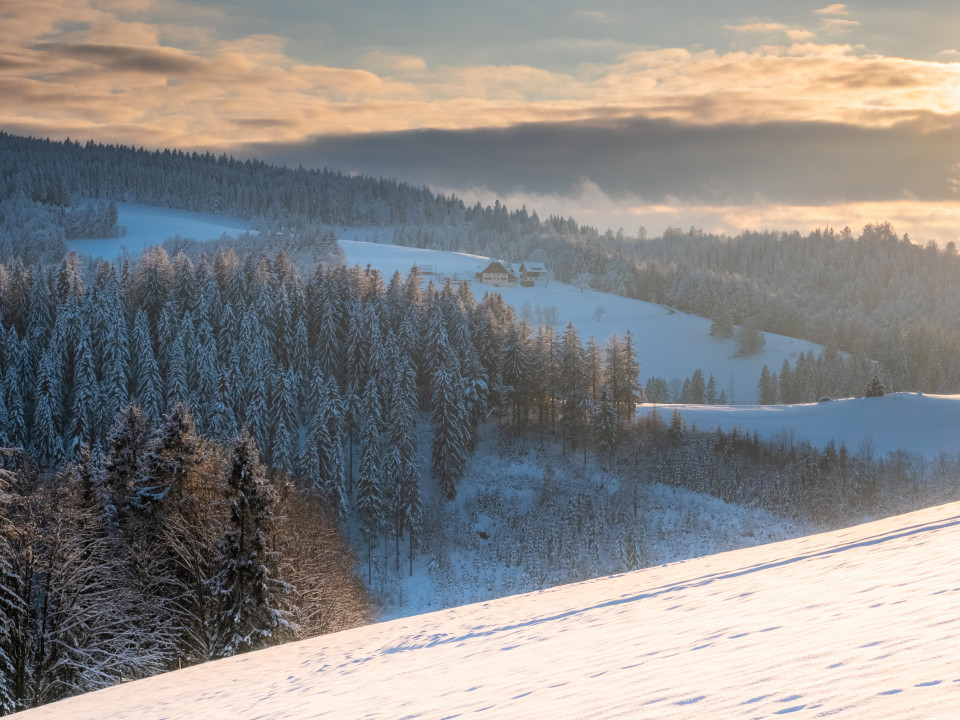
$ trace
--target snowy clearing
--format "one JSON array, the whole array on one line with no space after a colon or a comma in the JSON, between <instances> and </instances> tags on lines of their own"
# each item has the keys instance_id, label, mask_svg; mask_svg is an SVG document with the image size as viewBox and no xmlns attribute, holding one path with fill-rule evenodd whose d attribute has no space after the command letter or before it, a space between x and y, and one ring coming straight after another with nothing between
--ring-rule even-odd
<instances>
[{"instance_id":1,"label":"snowy clearing","mask_svg":"<svg viewBox=\"0 0 960 720\"><path fill-rule=\"evenodd\" d=\"M628 329L634 335L643 383L652 376L682 381L700 367L705 376L714 375L719 393L724 390L730 403L753 403L763 365L778 369L787 358L794 362L800 352L812 351L817 356L823 348L814 343L765 332L766 346L760 353L747 357L735 357L737 346L735 340L722 340L710 336L710 320L655 304L552 281L548 285L529 288L502 288L481 284L475 280L475 272L487 264L488 259L473 255L404 247L345 238L377 238L387 233L385 229L353 229L340 231L340 242L350 265L370 266L381 270L386 282L396 270L405 275L414 264L435 273L435 282L442 282L443 277L469 281L478 300L487 292L498 293L535 327L548 313L547 308L555 308L557 321L554 328L561 333L571 321L584 341L592 335L602 347L611 334L623 336Z\"/></svg>"},{"instance_id":2,"label":"snowy clearing","mask_svg":"<svg viewBox=\"0 0 960 720\"><path fill-rule=\"evenodd\" d=\"M835 715L860 718L953 718L960 703L960 670L956 664L960 609L960 504L954 503L839 531L747 549L360 628L150 678L29 711L24 718L342 718L453 717L482 712L484 717L527 718L643 717L648 718L820 717Z\"/></svg>"},{"instance_id":3,"label":"snowy clearing","mask_svg":"<svg viewBox=\"0 0 960 720\"><path fill-rule=\"evenodd\" d=\"M203 241L220 238L223 234L234 235L250 230L250 224L241 219L211 214L129 203L117 202L118 224L126 227L126 234L118 238L86 239L67 241L68 248L80 254L112 260L125 250L133 255L137 255L149 246L160 244L166 240L177 236Z\"/></svg>"},{"instance_id":4,"label":"snowy clearing","mask_svg":"<svg viewBox=\"0 0 960 720\"><path fill-rule=\"evenodd\" d=\"M822 449L832 440L839 446L842 441L851 453L858 451L862 444L869 445L879 457L901 448L931 460L942 453L953 455L960 453L960 395L930 395L903 392L890 394L877 398L850 398L796 405L744 406L662 405L656 408L664 421L669 422L672 410L679 409L688 427L695 424L699 431L710 431L719 427L727 433L734 428L751 434L755 431L764 439L805 440ZM638 414L645 417L655 406L645 405L638 408Z\"/></svg>"}]
</instances>

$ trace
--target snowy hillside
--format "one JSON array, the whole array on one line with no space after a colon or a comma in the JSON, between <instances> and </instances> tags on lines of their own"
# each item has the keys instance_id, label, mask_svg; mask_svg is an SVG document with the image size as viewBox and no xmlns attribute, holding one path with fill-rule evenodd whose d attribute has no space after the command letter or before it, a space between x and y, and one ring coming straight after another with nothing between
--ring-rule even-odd
<instances>
[{"instance_id":1,"label":"snowy hillside","mask_svg":"<svg viewBox=\"0 0 960 720\"><path fill-rule=\"evenodd\" d=\"M344 228L339 231L340 242L349 263L379 268L386 280L398 269L404 276L414 263L436 274L436 282L445 277L470 280L478 300L487 291L497 292L535 327L553 310L556 314L555 328L559 333L571 321L585 341L592 334L602 346L611 334L633 333L641 366L641 381L654 376L682 381L699 368L715 377L718 392L724 391L730 403L753 403L762 367L779 368L786 357L793 362L799 353L811 350L818 355L822 348L814 343L767 333L765 350L747 358L734 357L737 344L732 340L719 340L709 336L710 320L653 304L557 282L534 288L495 288L474 282L476 271L487 264L487 259L472 255L380 244L392 236L391 228ZM135 254L174 235L204 241L249 230L249 224L236 218L118 202L119 223L127 228L126 236L115 239L70 241L69 248L86 255L114 258L124 248Z\"/></svg>"},{"instance_id":2,"label":"snowy hillside","mask_svg":"<svg viewBox=\"0 0 960 720\"><path fill-rule=\"evenodd\" d=\"M72 240L68 242L69 249L84 255L112 259L125 250L136 256L148 246L163 243L166 239L178 236L203 241L219 238L224 234L233 235L249 230L250 226L246 221L225 216L130 203L117 202L118 224L126 228L126 234L118 238Z\"/></svg>"},{"instance_id":3,"label":"snowy hillside","mask_svg":"<svg viewBox=\"0 0 960 720\"><path fill-rule=\"evenodd\" d=\"M488 264L488 259L472 255L340 239L340 243L350 264L368 265L380 269L386 281L396 270L405 275L414 263L443 277L469 281L478 300L486 292L497 292L535 327L548 313L548 307L556 310L556 329L559 333L571 321L584 341L592 334L602 346L611 334L631 331L635 339L643 383L652 376L683 381L700 367L705 376L714 375L719 392L724 391L731 403L753 403L763 365L778 369L787 357L793 363L799 353L812 350L816 356L823 350L820 345L766 332L766 346L760 353L747 357L735 357L737 346L733 340L722 340L710 336L710 320L654 304L553 281L544 287L522 288L498 288L475 282L475 272ZM385 231L354 229L340 237L376 238Z\"/></svg>"},{"instance_id":4,"label":"snowy hillside","mask_svg":"<svg viewBox=\"0 0 960 720\"><path fill-rule=\"evenodd\" d=\"M932 460L941 453L952 455L960 454L960 396L926 395L919 393L893 393L880 398L850 398L812 404L761 406L741 406L663 405L656 409L668 422L673 409L679 409L688 426L695 424L700 431L708 431L720 428L726 432L736 428L751 434L755 431L764 439L782 438L807 441L821 449L832 440L839 446L842 441L853 453L863 444L870 444L879 457L900 448ZM653 406L646 405L639 408L638 412L642 417L652 412Z\"/></svg>"},{"instance_id":5,"label":"snowy hillside","mask_svg":"<svg viewBox=\"0 0 960 720\"><path fill-rule=\"evenodd\" d=\"M956 663L960 626L960 504L951 504L852 528L370 626L187 669L57 703L24 714L23 718L341 718L454 717L483 712L482 717L525 718L643 717L648 718L820 717L893 718L953 718L960 703L960 671Z\"/></svg>"}]
</instances>

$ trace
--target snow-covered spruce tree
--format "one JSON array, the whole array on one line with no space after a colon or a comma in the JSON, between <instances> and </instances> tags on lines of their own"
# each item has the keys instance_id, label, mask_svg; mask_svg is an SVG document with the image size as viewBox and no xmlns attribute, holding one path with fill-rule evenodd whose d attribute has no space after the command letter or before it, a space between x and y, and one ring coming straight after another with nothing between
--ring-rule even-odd
<instances>
[{"instance_id":1,"label":"snow-covered spruce tree","mask_svg":"<svg viewBox=\"0 0 960 720\"><path fill-rule=\"evenodd\" d=\"M197 435L193 419L186 407L178 402L162 419L151 440L143 461L144 482L149 484L154 503L141 509L138 551L149 554L142 564L149 566L153 577L147 579L145 590L152 595L165 614L164 618L174 639L178 663L189 664L208 659L210 651L210 617L212 602L209 586L219 517L215 510L218 489L210 464L211 454L202 438Z\"/></svg>"},{"instance_id":2,"label":"snow-covered spruce tree","mask_svg":"<svg viewBox=\"0 0 960 720\"><path fill-rule=\"evenodd\" d=\"M777 397L778 381L775 373L771 374L768 367L765 364L762 369L760 378L758 382L757 395L757 400L760 405L772 405L777 403Z\"/></svg>"},{"instance_id":3,"label":"snow-covered spruce tree","mask_svg":"<svg viewBox=\"0 0 960 720\"><path fill-rule=\"evenodd\" d=\"M215 440L224 441L237 435L237 426L234 412L232 408L231 397L232 392L230 370L229 368L223 368L218 379L217 389L209 412L207 436Z\"/></svg>"},{"instance_id":4,"label":"snow-covered spruce tree","mask_svg":"<svg viewBox=\"0 0 960 720\"><path fill-rule=\"evenodd\" d=\"M74 388L72 422L69 445L71 457L75 454L81 444L91 444L98 439L98 430L101 424L100 415L101 404L99 396L99 386L97 382L89 333L85 333L77 352L74 374Z\"/></svg>"},{"instance_id":5,"label":"snow-covered spruce tree","mask_svg":"<svg viewBox=\"0 0 960 720\"><path fill-rule=\"evenodd\" d=\"M883 383L877 376L873 376L867 385L864 391L864 397L882 397L886 391Z\"/></svg>"},{"instance_id":6,"label":"snow-covered spruce tree","mask_svg":"<svg viewBox=\"0 0 960 720\"><path fill-rule=\"evenodd\" d=\"M274 431L272 447L272 466L282 470L289 475L293 472L297 456L299 436L298 399L299 390L297 374L292 367L277 373L274 378L273 404L274 408L273 417Z\"/></svg>"},{"instance_id":7,"label":"snow-covered spruce tree","mask_svg":"<svg viewBox=\"0 0 960 720\"><path fill-rule=\"evenodd\" d=\"M610 389L610 396L616 407L620 416L620 425L627 428L633 421L636 404L644 401L643 389L639 379L640 367L632 335L628 330L622 341L613 336L607 348L606 376Z\"/></svg>"},{"instance_id":8,"label":"snow-covered spruce tree","mask_svg":"<svg viewBox=\"0 0 960 720\"><path fill-rule=\"evenodd\" d=\"M760 323L758 319L754 317L747 317L739 328L736 337L738 344L738 348L736 354L739 357L746 357L760 352L765 347L765 338L764 334L760 329Z\"/></svg>"},{"instance_id":9,"label":"snow-covered spruce tree","mask_svg":"<svg viewBox=\"0 0 960 720\"><path fill-rule=\"evenodd\" d=\"M268 409L268 390L269 374L265 363L260 365L261 371L254 374L254 378L250 392L250 400L246 409L245 424L257 444L258 449L262 451L265 456L269 456L271 447L270 443L271 427Z\"/></svg>"},{"instance_id":10,"label":"snow-covered spruce tree","mask_svg":"<svg viewBox=\"0 0 960 720\"><path fill-rule=\"evenodd\" d=\"M389 442L385 460L384 476L389 484L389 505L392 514L396 547L396 566L399 570L399 550L400 540L405 530L409 533L409 552L410 572L412 576L413 553L422 524L422 508L420 494L420 477L417 426L417 400L416 373L408 357L401 353L396 362L396 374L390 403Z\"/></svg>"},{"instance_id":11,"label":"snow-covered spruce tree","mask_svg":"<svg viewBox=\"0 0 960 720\"><path fill-rule=\"evenodd\" d=\"M585 449L586 435L590 413L589 379L579 336L572 323L568 323L560 342L558 392L562 403L564 439L579 437Z\"/></svg>"},{"instance_id":12,"label":"snow-covered spruce tree","mask_svg":"<svg viewBox=\"0 0 960 720\"><path fill-rule=\"evenodd\" d=\"M134 403L129 403L121 409L107 438L107 450L104 467L104 484L107 520L111 524L125 530L129 527L131 507L148 505L157 500L151 487L143 483L142 464L148 445L151 429L148 420L140 407Z\"/></svg>"},{"instance_id":13,"label":"snow-covered spruce tree","mask_svg":"<svg viewBox=\"0 0 960 720\"><path fill-rule=\"evenodd\" d=\"M33 426L31 430L31 441L38 463L44 467L56 467L64 460L64 449L59 427L62 387L59 369L59 360L51 353L46 353L41 360L37 384Z\"/></svg>"},{"instance_id":14,"label":"snow-covered spruce tree","mask_svg":"<svg viewBox=\"0 0 960 720\"><path fill-rule=\"evenodd\" d=\"M128 384L129 350L127 340L126 324L120 312L110 320L103 350L103 381L101 385L101 397L103 401L103 417L106 422L110 422L129 399Z\"/></svg>"},{"instance_id":15,"label":"snow-covered spruce tree","mask_svg":"<svg viewBox=\"0 0 960 720\"><path fill-rule=\"evenodd\" d=\"M201 432L209 432L209 422L216 400L220 376L220 354L216 337L211 326L205 318L199 322L198 331L198 346L196 354L195 381L192 406L196 411L199 420L198 424Z\"/></svg>"},{"instance_id":16,"label":"snow-covered spruce tree","mask_svg":"<svg viewBox=\"0 0 960 720\"><path fill-rule=\"evenodd\" d=\"M304 484L318 493L328 511L342 519L347 514L347 500L345 486L344 452L343 448L345 429L345 424L342 403L334 381L323 376L316 366L310 392L318 406L308 429L301 468Z\"/></svg>"},{"instance_id":17,"label":"snow-covered spruce tree","mask_svg":"<svg viewBox=\"0 0 960 720\"><path fill-rule=\"evenodd\" d=\"M464 390L455 355L451 351L433 375L431 385L433 409L434 436L432 450L432 473L445 497L451 500L456 496L456 485L465 470L467 446L469 439L469 421L464 403Z\"/></svg>"},{"instance_id":18,"label":"snow-covered spruce tree","mask_svg":"<svg viewBox=\"0 0 960 720\"><path fill-rule=\"evenodd\" d=\"M681 445L685 444L687 437L687 426L679 410L675 409L672 414L668 432L670 437L674 444Z\"/></svg>"},{"instance_id":19,"label":"snow-covered spruce tree","mask_svg":"<svg viewBox=\"0 0 960 720\"><path fill-rule=\"evenodd\" d=\"M607 387L602 387L600 397L593 417L594 427L594 433L597 445L601 452L611 452L616 444L620 434L619 417L614 404L610 399Z\"/></svg>"},{"instance_id":20,"label":"snow-covered spruce tree","mask_svg":"<svg viewBox=\"0 0 960 720\"><path fill-rule=\"evenodd\" d=\"M130 354L133 396L151 418L159 417L163 407L162 398L162 386L159 369L154 352L147 316L143 309L139 309L136 314L133 329Z\"/></svg>"},{"instance_id":21,"label":"snow-covered spruce tree","mask_svg":"<svg viewBox=\"0 0 960 720\"><path fill-rule=\"evenodd\" d=\"M522 428L526 424L529 407L530 388L532 371L531 366L531 356L528 337L530 328L524 321L518 325L511 324L504 339L501 360L501 378L506 395L506 400L512 411L512 425Z\"/></svg>"},{"instance_id":22,"label":"snow-covered spruce tree","mask_svg":"<svg viewBox=\"0 0 960 720\"><path fill-rule=\"evenodd\" d=\"M187 364L184 346L182 337L178 335L174 341L169 353L169 361L167 369L165 398L167 409L172 408L177 402L188 402Z\"/></svg>"},{"instance_id":23,"label":"snow-covered spruce tree","mask_svg":"<svg viewBox=\"0 0 960 720\"><path fill-rule=\"evenodd\" d=\"M226 657L278 643L292 636L297 629L291 624L288 598L292 589L279 575L279 554L271 545L273 518L274 489L265 475L252 436L245 429L234 444L227 479L226 499L231 509L226 532L218 545L217 573L211 581L214 597L218 605L213 617L213 656Z\"/></svg>"},{"instance_id":24,"label":"snow-covered spruce tree","mask_svg":"<svg viewBox=\"0 0 960 720\"><path fill-rule=\"evenodd\" d=\"M144 509L150 505L169 506L171 510L179 505L187 486L188 479L202 459L203 451L192 416L183 403L176 403L167 414L163 416L148 442L141 452L140 463L141 468L135 484L135 504Z\"/></svg>"},{"instance_id":25,"label":"snow-covered spruce tree","mask_svg":"<svg viewBox=\"0 0 960 720\"><path fill-rule=\"evenodd\" d=\"M356 509L367 546L368 583L372 584L372 547L383 526L385 505L384 499L380 431L380 403L375 381L373 377L368 380L362 401L364 410L361 424L361 454Z\"/></svg>"}]
</instances>

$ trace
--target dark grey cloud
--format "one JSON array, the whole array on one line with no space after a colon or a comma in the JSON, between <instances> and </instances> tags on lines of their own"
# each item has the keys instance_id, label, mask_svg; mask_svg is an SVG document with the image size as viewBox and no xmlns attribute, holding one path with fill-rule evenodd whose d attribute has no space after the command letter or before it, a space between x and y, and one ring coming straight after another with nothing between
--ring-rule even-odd
<instances>
[{"instance_id":1,"label":"dark grey cloud","mask_svg":"<svg viewBox=\"0 0 960 720\"><path fill-rule=\"evenodd\" d=\"M295 121L283 118L269 117L271 118L234 118L229 121L234 124L241 127L256 128L275 128L292 127L299 124Z\"/></svg>"},{"instance_id":2,"label":"dark grey cloud","mask_svg":"<svg viewBox=\"0 0 960 720\"><path fill-rule=\"evenodd\" d=\"M202 62L198 59L173 51L108 44L82 44L45 43L34 45L33 49L50 53L58 56L97 64L107 69L119 71L135 71L160 74L188 74L200 69Z\"/></svg>"},{"instance_id":3,"label":"dark grey cloud","mask_svg":"<svg viewBox=\"0 0 960 720\"><path fill-rule=\"evenodd\" d=\"M815 122L786 122L698 126L644 119L525 124L506 128L451 131L429 130L348 136L319 137L303 143L249 145L241 154L257 155L269 161L392 177L433 186L455 188L485 187L502 195L521 192L549 194L569 194L584 177L594 182L610 197L641 196L654 202L674 198L706 204L755 202L760 196L776 203L805 204L894 200L908 197L935 202L957 198L950 182L960 161L960 116L905 121L891 128L865 128L851 125Z\"/></svg>"},{"instance_id":4,"label":"dark grey cloud","mask_svg":"<svg viewBox=\"0 0 960 720\"><path fill-rule=\"evenodd\" d=\"M25 61L13 55L7 54L0 54L0 70L17 70L30 67L35 65L35 63Z\"/></svg>"}]
</instances>

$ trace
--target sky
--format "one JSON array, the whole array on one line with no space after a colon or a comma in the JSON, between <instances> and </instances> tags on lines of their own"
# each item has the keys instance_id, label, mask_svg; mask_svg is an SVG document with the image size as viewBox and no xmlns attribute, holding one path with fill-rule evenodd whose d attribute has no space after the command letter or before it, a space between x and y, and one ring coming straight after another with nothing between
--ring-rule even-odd
<instances>
[{"instance_id":1,"label":"sky","mask_svg":"<svg viewBox=\"0 0 960 720\"><path fill-rule=\"evenodd\" d=\"M546 214L572 215L585 224L658 233L668 226L732 232L745 228L814 229L888 220L918 242L960 240L960 5L954 0L849 4L771 0L575 1L569 0L421 0L415 4L380 1L254 0L0 0L0 130L37 136L220 152L278 162L393 177L490 204L496 198Z\"/></svg>"}]
</instances>

